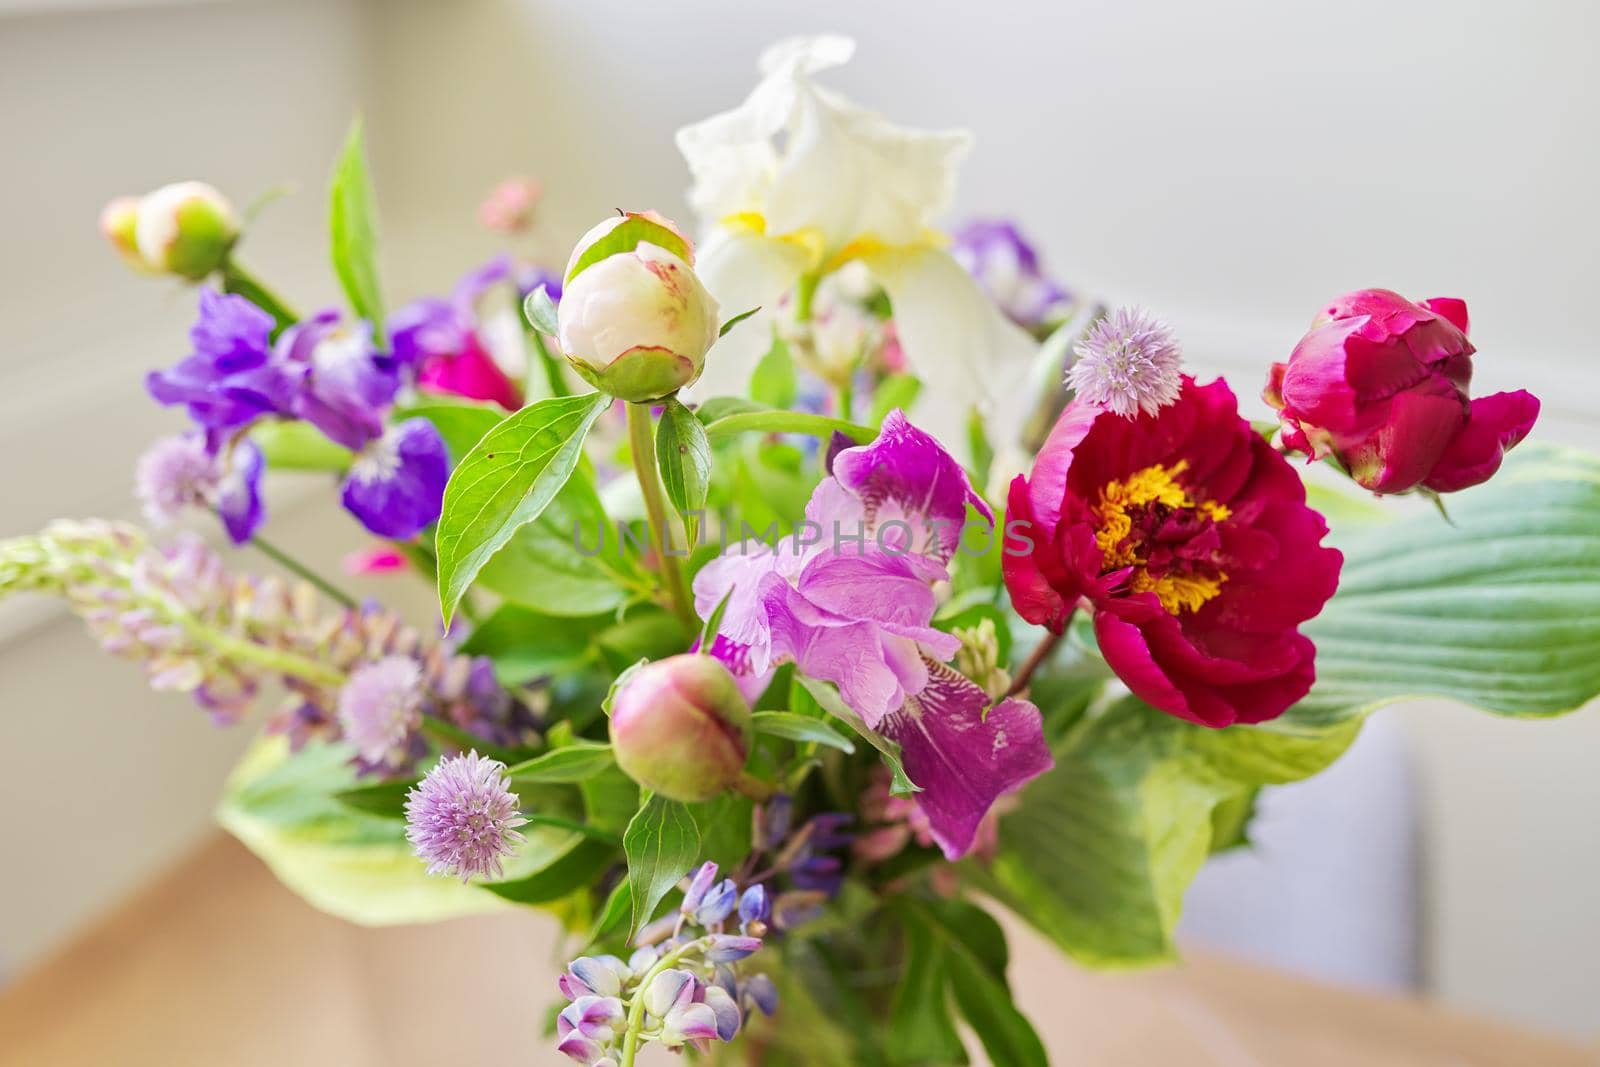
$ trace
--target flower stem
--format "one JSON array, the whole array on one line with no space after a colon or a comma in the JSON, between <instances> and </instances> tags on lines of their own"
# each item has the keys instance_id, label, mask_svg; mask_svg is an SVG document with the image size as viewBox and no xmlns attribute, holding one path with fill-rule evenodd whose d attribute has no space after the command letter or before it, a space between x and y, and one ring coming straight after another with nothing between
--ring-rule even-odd
<instances>
[{"instance_id":1,"label":"flower stem","mask_svg":"<svg viewBox=\"0 0 1600 1067\"><path fill-rule=\"evenodd\" d=\"M199 641L230 658L264 667L275 673L297 677L317 685L332 687L342 686L347 679L344 673L326 665L293 653L253 643L215 630L196 619L186 611L169 611L169 617Z\"/></svg>"},{"instance_id":2,"label":"flower stem","mask_svg":"<svg viewBox=\"0 0 1600 1067\"><path fill-rule=\"evenodd\" d=\"M272 316L276 323L274 335L298 320L299 316L280 299L229 255L224 261L221 269L222 285L225 292L245 297Z\"/></svg>"},{"instance_id":3,"label":"flower stem","mask_svg":"<svg viewBox=\"0 0 1600 1067\"><path fill-rule=\"evenodd\" d=\"M733 784L734 790L743 795L757 802L763 802L771 798L778 791L776 786L748 772L742 771Z\"/></svg>"},{"instance_id":4,"label":"flower stem","mask_svg":"<svg viewBox=\"0 0 1600 1067\"><path fill-rule=\"evenodd\" d=\"M648 404L628 403L626 413L632 458L645 505L652 540L656 547L662 577L675 612L691 632L696 629L697 619L688 595L678 557L672 553L672 537L664 494L656 464L652 422Z\"/></svg>"},{"instance_id":5,"label":"flower stem","mask_svg":"<svg viewBox=\"0 0 1600 1067\"><path fill-rule=\"evenodd\" d=\"M336 602L348 609L354 610L359 607L358 601L306 566L260 536L255 534L250 541L253 546L280 565L308 582Z\"/></svg>"},{"instance_id":6,"label":"flower stem","mask_svg":"<svg viewBox=\"0 0 1600 1067\"><path fill-rule=\"evenodd\" d=\"M1015 696L1026 688L1032 676L1043 663L1047 661L1063 638L1066 629L1060 632L1051 632L1038 644L1021 667L1016 677L1001 699Z\"/></svg>"},{"instance_id":7,"label":"flower stem","mask_svg":"<svg viewBox=\"0 0 1600 1067\"><path fill-rule=\"evenodd\" d=\"M644 996L654 978L677 963L681 957L701 947L701 940L691 942L664 956L648 971L635 988L629 1011L622 1049L622 1057L619 1067L633 1067L637 1054L644 1018Z\"/></svg>"}]
</instances>

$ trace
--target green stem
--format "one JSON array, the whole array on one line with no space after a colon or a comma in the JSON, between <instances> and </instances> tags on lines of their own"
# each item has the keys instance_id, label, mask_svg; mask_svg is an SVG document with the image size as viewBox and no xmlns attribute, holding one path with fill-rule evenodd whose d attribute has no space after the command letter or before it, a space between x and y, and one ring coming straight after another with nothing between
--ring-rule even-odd
<instances>
[{"instance_id":1,"label":"green stem","mask_svg":"<svg viewBox=\"0 0 1600 1067\"><path fill-rule=\"evenodd\" d=\"M1049 633L1035 648L1023 665L1002 699L1014 696L1026 689L1034 673L1053 653L1067 631L1056 633Z\"/></svg>"},{"instance_id":2,"label":"green stem","mask_svg":"<svg viewBox=\"0 0 1600 1067\"><path fill-rule=\"evenodd\" d=\"M224 261L221 270L223 288L225 292L245 297L272 316L276 324L273 335L297 321L299 316L280 299L229 255Z\"/></svg>"},{"instance_id":3,"label":"green stem","mask_svg":"<svg viewBox=\"0 0 1600 1067\"><path fill-rule=\"evenodd\" d=\"M528 336L535 349L535 361L541 368L552 397L561 397L570 395L570 390L562 374L560 363L550 351L542 333L530 324L527 328ZM531 394L534 381L535 367L528 367L526 393Z\"/></svg>"},{"instance_id":4,"label":"green stem","mask_svg":"<svg viewBox=\"0 0 1600 1067\"><path fill-rule=\"evenodd\" d=\"M652 422L648 404L628 403L626 415L633 463L645 504L648 522L657 551L662 577L674 610L691 633L697 628L697 618L688 595L678 557L672 554L672 534L669 524L667 506L656 463Z\"/></svg>"},{"instance_id":5,"label":"green stem","mask_svg":"<svg viewBox=\"0 0 1600 1067\"><path fill-rule=\"evenodd\" d=\"M512 750L495 745L437 716L425 714L422 718L421 728L423 733L446 745L452 746L464 752L474 750L489 758L511 765L519 761L519 754Z\"/></svg>"},{"instance_id":6,"label":"green stem","mask_svg":"<svg viewBox=\"0 0 1600 1067\"><path fill-rule=\"evenodd\" d=\"M851 419L853 404L853 383L848 372L841 376L836 387L836 394L839 407L838 417L846 421Z\"/></svg>"},{"instance_id":7,"label":"green stem","mask_svg":"<svg viewBox=\"0 0 1600 1067\"><path fill-rule=\"evenodd\" d=\"M345 608L353 610L359 607L359 602L305 565L301 563L257 534L252 537L250 543L257 549L280 565L308 582Z\"/></svg>"},{"instance_id":8,"label":"green stem","mask_svg":"<svg viewBox=\"0 0 1600 1067\"><path fill-rule=\"evenodd\" d=\"M795 322L809 322L812 316L812 307L815 293L821 279L821 274L817 272L811 272L802 276L797 284L795 296Z\"/></svg>"},{"instance_id":9,"label":"green stem","mask_svg":"<svg viewBox=\"0 0 1600 1067\"><path fill-rule=\"evenodd\" d=\"M526 813L525 817L528 825L543 825L571 831L599 841L621 847L624 841L621 837L591 825L558 816L541 813Z\"/></svg>"},{"instance_id":10,"label":"green stem","mask_svg":"<svg viewBox=\"0 0 1600 1067\"><path fill-rule=\"evenodd\" d=\"M169 617L199 641L233 659L262 666L275 673L294 676L319 685L331 687L341 687L347 679L343 673L316 661L289 652L260 645L213 630L183 610L169 609Z\"/></svg>"},{"instance_id":11,"label":"green stem","mask_svg":"<svg viewBox=\"0 0 1600 1067\"><path fill-rule=\"evenodd\" d=\"M742 770L733 785L735 791L757 802L763 802L770 799L777 792L777 787L771 783Z\"/></svg>"},{"instance_id":12,"label":"green stem","mask_svg":"<svg viewBox=\"0 0 1600 1067\"><path fill-rule=\"evenodd\" d=\"M622 1049L622 1057L619 1067L634 1067L644 1020L644 995L654 978L677 963L683 956L702 947L702 941L697 939L665 955L648 971L635 988L629 1011Z\"/></svg>"}]
</instances>

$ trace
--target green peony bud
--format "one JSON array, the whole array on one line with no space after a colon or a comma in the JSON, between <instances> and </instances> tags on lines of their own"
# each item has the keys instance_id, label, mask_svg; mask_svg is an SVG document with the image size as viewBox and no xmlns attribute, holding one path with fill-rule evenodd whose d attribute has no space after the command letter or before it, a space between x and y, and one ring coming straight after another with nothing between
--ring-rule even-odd
<instances>
[{"instance_id":1,"label":"green peony bud","mask_svg":"<svg viewBox=\"0 0 1600 1067\"><path fill-rule=\"evenodd\" d=\"M611 706L610 734L617 763L639 784L668 798L685 802L711 800L733 784L741 774L751 745L753 721L750 709L727 668L710 656L691 653L664 659L639 668L622 682Z\"/></svg>"},{"instance_id":2,"label":"green peony bud","mask_svg":"<svg viewBox=\"0 0 1600 1067\"><path fill-rule=\"evenodd\" d=\"M142 272L153 272L154 268L146 262L138 250L135 233L140 198L131 196L122 196L114 199L105 205L98 220L101 233L128 265Z\"/></svg>"},{"instance_id":3,"label":"green peony bud","mask_svg":"<svg viewBox=\"0 0 1600 1067\"><path fill-rule=\"evenodd\" d=\"M135 240L139 255L152 269L197 281L221 267L229 250L239 235L239 220L231 204L215 188L200 182L189 181L167 185L145 196L138 204L135 228Z\"/></svg>"},{"instance_id":4,"label":"green peony bud","mask_svg":"<svg viewBox=\"0 0 1600 1067\"><path fill-rule=\"evenodd\" d=\"M579 242L569 263L558 311L559 340L569 362L580 376L603 392L636 404L661 399L694 382L701 373L706 352L718 337L718 306L692 269L693 245L666 219L649 213L623 215L594 227Z\"/></svg>"}]
</instances>

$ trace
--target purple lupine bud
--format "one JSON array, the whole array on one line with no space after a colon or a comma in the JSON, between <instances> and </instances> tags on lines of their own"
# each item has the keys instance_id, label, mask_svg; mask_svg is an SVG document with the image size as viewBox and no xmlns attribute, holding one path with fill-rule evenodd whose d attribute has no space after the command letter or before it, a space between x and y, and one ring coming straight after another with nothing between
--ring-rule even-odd
<instances>
[{"instance_id":1,"label":"purple lupine bud","mask_svg":"<svg viewBox=\"0 0 1600 1067\"><path fill-rule=\"evenodd\" d=\"M613 954L594 957L585 956L575 959L569 965L568 974L579 989L579 995L591 994L607 997L613 997L619 994L623 985L632 975L632 969Z\"/></svg>"},{"instance_id":2,"label":"purple lupine bud","mask_svg":"<svg viewBox=\"0 0 1600 1067\"><path fill-rule=\"evenodd\" d=\"M557 1022L558 1036L574 1031L603 1044L611 1042L616 1033L616 1028L622 1024L625 1017L622 1002L615 996L581 996L560 1012Z\"/></svg>"},{"instance_id":3,"label":"purple lupine bud","mask_svg":"<svg viewBox=\"0 0 1600 1067\"><path fill-rule=\"evenodd\" d=\"M723 922L731 915L736 905L738 897L737 885L730 878L713 887L706 895L700 907L694 911L694 922L704 927L710 927Z\"/></svg>"},{"instance_id":4,"label":"purple lupine bud","mask_svg":"<svg viewBox=\"0 0 1600 1067\"><path fill-rule=\"evenodd\" d=\"M771 1017L778 1007L778 991L771 978L762 972L747 977L743 984L742 994L765 1015Z\"/></svg>"},{"instance_id":5,"label":"purple lupine bud","mask_svg":"<svg viewBox=\"0 0 1600 1067\"><path fill-rule=\"evenodd\" d=\"M663 1018L676 1007L692 1002L695 991L695 979L690 971L675 968L663 971L656 975L644 992L644 1005L647 1012L658 1018Z\"/></svg>"},{"instance_id":6,"label":"purple lupine bud","mask_svg":"<svg viewBox=\"0 0 1600 1067\"><path fill-rule=\"evenodd\" d=\"M708 1004L691 1002L673 1008L663 1019L659 1041L664 1047L673 1048L695 1041L708 1041L718 1037L718 1021L714 1010Z\"/></svg>"},{"instance_id":7,"label":"purple lupine bud","mask_svg":"<svg viewBox=\"0 0 1600 1067\"><path fill-rule=\"evenodd\" d=\"M670 799L691 803L712 800L735 782L742 773L753 735L753 721L749 707L728 669L711 656L684 653L637 668L620 686L611 706L610 734L617 763L634 781Z\"/></svg>"},{"instance_id":8,"label":"purple lupine bud","mask_svg":"<svg viewBox=\"0 0 1600 1067\"><path fill-rule=\"evenodd\" d=\"M763 885L757 884L747 888L741 897L739 903L739 912L742 932L749 933L749 928L752 924L763 923L769 911L768 893Z\"/></svg>"},{"instance_id":9,"label":"purple lupine bud","mask_svg":"<svg viewBox=\"0 0 1600 1067\"><path fill-rule=\"evenodd\" d=\"M707 861L696 871L685 893L680 909L685 914L690 914L697 910L714 883L719 869L715 862Z\"/></svg>"},{"instance_id":10,"label":"purple lupine bud","mask_svg":"<svg viewBox=\"0 0 1600 1067\"><path fill-rule=\"evenodd\" d=\"M837 893L842 882L842 860L834 856L812 856L795 865L790 872L794 884L800 889L816 891L830 897Z\"/></svg>"},{"instance_id":11,"label":"purple lupine bud","mask_svg":"<svg viewBox=\"0 0 1600 1067\"><path fill-rule=\"evenodd\" d=\"M854 839L855 835L844 830L854 822L854 816L847 813L830 812L816 815L810 820L811 828L809 843L812 850L819 852L834 851L848 846Z\"/></svg>"},{"instance_id":12,"label":"purple lupine bud","mask_svg":"<svg viewBox=\"0 0 1600 1067\"><path fill-rule=\"evenodd\" d=\"M721 1041L731 1041L741 1028L743 1019L741 1010L733 997L725 989L712 984L703 990L703 1003L712 1010L716 1020L716 1034Z\"/></svg>"},{"instance_id":13,"label":"purple lupine bud","mask_svg":"<svg viewBox=\"0 0 1600 1067\"><path fill-rule=\"evenodd\" d=\"M560 1040L556 1050L586 1067L595 1067L600 1060L604 1050L598 1043L574 1030Z\"/></svg>"},{"instance_id":14,"label":"purple lupine bud","mask_svg":"<svg viewBox=\"0 0 1600 1067\"><path fill-rule=\"evenodd\" d=\"M754 821L754 847L759 850L771 849L787 838L792 824L793 800L788 794L779 793L775 795L757 810L757 815Z\"/></svg>"},{"instance_id":15,"label":"purple lupine bud","mask_svg":"<svg viewBox=\"0 0 1600 1067\"><path fill-rule=\"evenodd\" d=\"M746 958L761 948L762 942L760 938L742 935L713 935L708 939L709 943L704 953L706 961L714 964L733 962Z\"/></svg>"}]
</instances>

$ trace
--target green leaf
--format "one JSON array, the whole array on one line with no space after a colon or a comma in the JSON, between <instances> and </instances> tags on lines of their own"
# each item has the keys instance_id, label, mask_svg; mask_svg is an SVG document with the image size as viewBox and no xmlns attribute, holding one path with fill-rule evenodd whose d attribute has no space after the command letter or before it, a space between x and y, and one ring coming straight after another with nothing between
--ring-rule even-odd
<instances>
[{"instance_id":1,"label":"green leaf","mask_svg":"<svg viewBox=\"0 0 1600 1067\"><path fill-rule=\"evenodd\" d=\"M624 619L607 627L595 636L594 641L612 672L619 672L642 660L656 660L684 651L689 639L683 623L672 612L645 603L631 610Z\"/></svg>"},{"instance_id":2,"label":"green leaf","mask_svg":"<svg viewBox=\"0 0 1600 1067\"><path fill-rule=\"evenodd\" d=\"M731 585L728 591L719 602L705 621L700 632L698 644L701 652L708 655L720 631L721 624L734 591Z\"/></svg>"},{"instance_id":3,"label":"green leaf","mask_svg":"<svg viewBox=\"0 0 1600 1067\"><path fill-rule=\"evenodd\" d=\"M653 244L687 261L692 258L692 250L687 241L672 229L641 214L628 216L592 244L572 263L563 280L568 283L586 268L612 255L634 251L641 242Z\"/></svg>"},{"instance_id":4,"label":"green leaf","mask_svg":"<svg viewBox=\"0 0 1600 1067\"><path fill-rule=\"evenodd\" d=\"M852 754L856 748L848 739L821 720L790 712L778 711L757 711L753 715L755 732L798 742L814 742Z\"/></svg>"},{"instance_id":5,"label":"green leaf","mask_svg":"<svg viewBox=\"0 0 1600 1067\"><path fill-rule=\"evenodd\" d=\"M497 882L484 883L482 887L497 896L521 904L545 904L560 900L592 885L598 876L616 861L615 844L573 835L576 844L546 866L524 877Z\"/></svg>"},{"instance_id":6,"label":"green leaf","mask_svg":"<svg viewBox=\"0 0 1600 1067\"><path fill-rule=\"evenodd\" d=\"M796 680L823 709L842 720L878 751L891 772L891 794L898 796L909 796L922 790L904 772L898 744L872 731L856 713L846 705L832 683L796 676Z\"/></svg>"},{"instance_id":7,"label":"green leaf","mask_svg":"<svg viewBox=\"0 0 1600 1067\"><path fill-rule=\"evenodd\" d=\"M330 440L309 422L267 419L258 422L249 432L249 437L259 448L268 467L275 471L297 471L342 473L348 469L355 456L350 450Z\"/></svg>"},{"instance_id":8,"label":"green leaf","mask_svg":"<svg viewBox=\"0 0 1600 1067\"><path fill-rule=\"evenodd\" d=\"M1048 1057L1033 1027L1016 1008L1005 977L1007 955L1004 936L997 923L980 908L960 901L928 903L906 901L904 911L912 923L921 922L942 948L942 958L956 1002L994 1064L1048 1067Z\"/></svg>"},{"instance_id":9,"label":"green leaf","mask_svg":"<svg viewBox=\"0 0 1600 1067\"><path fill-rule=\"evenodd\" d=\"M575 619L559 618L535 611L514 603L504 603L474 629L460 647L462 654L489 657L500 684L515 687L549 675L569 672L583 667L592 657L590 643L594 634L611 623L609 615Z\"/></svg>"},{"instance_id":10,"label":"green leaf","mask_svg":"<svg viewBox=\"0 0 1600 1067\"><path fill-rule=\"evenodd\" d=\"M609 406L612 398L597 393L579 397L552 398L534 403L500 422L473 447L458 465L447 484L436 536L439 598L444 622L449 623L461 598L488 561L511 540L519 529L538 518L571 476L581 458L584 438L599 415Z\"/></svg>"},{"instance_id":11,"label":"green leaf","mask_svg":"<svg viewBox=\"0 0 1600 1067\"><path fill-rule=\"evenodd\" d=\"M1444 697L1502 715L1545 716L1575 710L1600 692L1600 458L1576 450L1529 444L1511 453L1497 476L1485 485L1449 496L1453 525L1430 513L1383 525L1364 523L1334 532L1346 558L1337 595L1303 630L1317 645L1317 685L1286 718L1307 723L1338 721L1390 702L1413 697Z\"/></svg>"},{"instance_id":12,"label":"green leaf","mask_svg":"<svg viewBox=\"0 0 1600 1067\"><path fill-rule=\"evenodd\" d=\"M879 427L889 413L896 408L910 409L921 392L922 384L918 378L910 374L898 373L887 376L874 390L872 400L871 423Z\"/></svg>"},{"instance_id":13,"label":"green leaf","mask_svg":"<svg viewBox=\"0 0 1600 1067\"><path fill-rule=\"evenodd\" d=\"M656 457L663 485L669 499L680 514L704 509L711 475L712 455L705 429L690 411L673 396L665 401L655 437ZM691 529L689 538L694 541L694 533Z\"/></svg>"},{"instance_id":14,"label":"green leaf","mask_svg":"<svg viewBox=\"0 0 1600 1067\"><path fill-rule=\"evenodd\" d=\"M282 736L257 740L230 775L216 813L219 824L256 854L286 886L318 909L362 925L411 924L499 910L505 906L499 899L457 879L428 875L406 840L403 821L354 809L339 798L362 786L350 762L351 750L343 744L312 743L293 755Z\"/></svg>"},{"instance_id":15,"label":"green leaf","mask_svg":"<svg viewBox=\"0 0 1600 1067\"><path fill-rule=\"evenodd\" d=\"M726 414L705 425L707 437L714 441L750 432L763 433L805 433L825 440L837 431L859 443L868 443L877 437L877 429L826 416L803 412L780 410L754 410Z\"/></svg>"},{"instance_id":16,"label":"green leaf","mask_svg":"<svg viewBox=\"0 0 1600 1067\"><path fill-rule=\"evenodd\" d=\"M527 320L539 333L552 337L558 336L559 332L558 310L550 296L545 285L540 285L526 297L523 303L523 312Z\"/></svg>"},{"instance_id":17,"label":"green leaf","mask_svg":"<svg viewBox=\"0 0 1600 1067\"><path fill-rule=\"evenodd\" d=\"M478 584L512 602L550 616L582 618L616 610L629 600L628 582L632 581L630 565L590 478L581 469L572 475L537 519L516 531L507 544L479 571Z\"/></svg>"},{"instance_id":18,"label":"green leaf","mask_svg":"<svg viewBox=\"0 0 1600 1067\"><path fill-rule=\"evenodd\" d=\"M662 899L698 862L701 847L700 836L695 820L685 805L652 794L644 802L628 826L624 836L624 847L628 862L628 877L632 892L632 912L630 936L651 918Z\"/></svg>"},{"instance_id":19,"label":"green leaf","mask_svg":"<svg viewBox=\"0 0 1600 1067\"><path fill-rule=\"evenodd\" d=\"M754 315L761 310L760 305L738 314L729 319L722 324L719 330L719 338L726 335L731 330L739 324Z\"/></svg>"},{"instance_id":20,"label":"green leaf","mask_svg":"<svg viewBox=\"0 0 1600 1067\"><path fill-rule=\"evenodd\" d=\"M404 780L378 783L345 790L335 794L339 801L354 810L387 818L403 819L406 815L404 810L408 792L417 785L417 780L413 778Z\"/></svg>"},{"instance_id":21,"label":"green leaf","mask_svg":"<svg viewBox=\"0 0 1600 1067\"><path fill-rule=\"evenodd\" d=\"M410 404L398 406L391 417L396 422L415 417L424 418L431 422L439 432L453 460L458 464L486 434L506 418L507 413L496 404L438 397L429 397Z\"/></svg>"},{"instance_id":22,"label":"green leaf","mask_svg":"<svg viewBox=\"0 0 1600 1067\"><path fill-rule=\"evenodd\" d=\"M796 374L790 351L782 339L774 334L771 345L752 372L749 389L751 398L757 402L770 408L787 409L793 405L797 394Z\"/></svg>"},{"instance_id":23,"label":"green leaf","mask_svg":"<svg viewBox=\"0 0 1600 1067\"><path fill-rule=\"evenodd\" d=\"M330 192L331 255L334 268L349 303L357 316L372 324L375 331L382 331L385 318L377 271L375 206L364 150L361 119L357 118L352 124L334 172Z\"/></svg>"},{"instance_id":24,"label":"green leaf","mask_svg":"<svg viewBox=\"0 0 1600 1067\"><path fill-rule=\"evenodd\" d=\"M947 986L949 979L945 946L925 920L905 908L901 915L906 947L902 978L896 990L890 1017L888 1046L894 1050L896 1064L966 1064L968 1060L951 1015Z\"/></svg>"},{"instance_id":25,"label":"green leaf","mask_svg":"<svg viewBox=\"0 0 1600 1067\"><path fill-rule=\"evenodd\" d=\"M1320 771L1345 751L1361 726L1357 718L1323 729L1284 723L1210 730L1161 713L1127 696L1076 728L1056 757L1056 768L1027 786L1016 809L999 821L999 851L988 870L969 865L969 875L1083 965L1125 968L1173 959L1172 936L1185 890L1212 848L1213 809L1250 787L1298 780Z\"/></svg>"},{"instance_id":26,"label":"green leaf","mask_svg":"<svg viewBox=\"0 0 1600 1067\"><path fill-rule=\"evenodd\" d=\"M629 918L632 899L630 885L625 876L610 892L586 940L590 944L594 944L610 934Z\"/></svg>"},{"instance_id":27,"label":"green leaf","mask_svg":"<svg viewBox=\"0 0 1600 1067\"><path fill-rule=\"evenodd\" d=\"M594 777L614 764L614 759L610 744L586 741L576 741L564 747L557 748L511 767L506 772L511 790L519 793L528 786L539 784L582 782Z\"/></svg>"}]
</instances>

